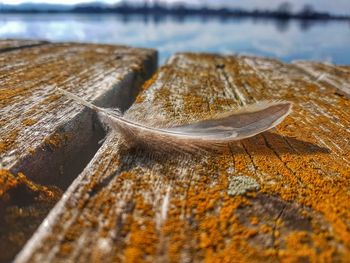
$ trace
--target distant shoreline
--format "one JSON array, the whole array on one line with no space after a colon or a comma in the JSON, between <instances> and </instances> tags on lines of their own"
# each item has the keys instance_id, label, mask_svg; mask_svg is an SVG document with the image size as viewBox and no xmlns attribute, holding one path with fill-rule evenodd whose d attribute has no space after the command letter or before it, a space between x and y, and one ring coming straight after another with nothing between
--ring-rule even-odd
<instances>
[{"instance_id":1,"label":"distant shoreline","mask_svg":"<svg viewBox=\"0 0 350 263\"><path fill-rule=\"evenodd\" d=\"M0 15L3 14L107 14L130 15L138 15L162 17L164 16L187 17L200 17L237 18L262 18L286 20L292 19L305 20L345 20L350 21L350 15L335 15L324 12L318 12L310 10L305 10L298 13L293 13L281 10L270 11L264 10L258 10L250 11L239 9L232 9L226 8L214 9L206 7L199 8L184 6L166 6L160 5L146 6L142 5L138 6L124 4L113 6L109 6L103 5L99 6L87 5L77 5L70 8L66 6L64 9L57 9L48 7L45 9L39 5L24 9L20 6L0 5Z\"/></svg>"}]
</instances>

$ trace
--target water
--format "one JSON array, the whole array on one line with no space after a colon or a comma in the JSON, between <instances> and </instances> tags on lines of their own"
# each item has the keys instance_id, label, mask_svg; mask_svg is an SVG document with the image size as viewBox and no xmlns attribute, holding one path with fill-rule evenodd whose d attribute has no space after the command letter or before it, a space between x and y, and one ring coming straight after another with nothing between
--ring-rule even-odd
<instances>
[{"instance_id":1,"label":"water","mask_svg":"<svg viewBox=\"0 0 350 263\"><path fill-rule=\"evenodd\" d=\"M338 64L350 64L350 23L335 21L324 22L290 21L286 21L247 19L230 19L224 20L216 18L206 19L195 17L182 19L171 17L159 18L143 16L125 16L105 14L101 15L59 14L23 14L15 15L0 15L0 38L46 39L52 41L70 41L121 44L143 47L155 48L159 51L160 63L164 63L171 54L182 51L207 52L226 54L250 54L278 58L287 62L299 59L307 59L332 62Z\"/></svg>"}]
</instances>

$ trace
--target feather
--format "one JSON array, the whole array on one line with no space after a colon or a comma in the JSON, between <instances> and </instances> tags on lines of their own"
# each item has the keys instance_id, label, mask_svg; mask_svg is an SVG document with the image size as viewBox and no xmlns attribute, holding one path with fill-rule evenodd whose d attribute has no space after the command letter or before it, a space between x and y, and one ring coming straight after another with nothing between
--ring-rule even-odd
<instances>
[{"instance_id":1,"label":"feather","mask_svg":"<svg viewBox=\"0 0 350 263\"><path fill-rule=\"evenodd\" d=\"M138 145L155 148L159 150L178 150L191 151L216 149L226 145L231 142L248 138L270 129L281 123L286 116L291 112L292 104L286 101L282 101L270 102L264 101L249 105L221 114L219 114L210 119L198 121L183 125L162 128L149 126L126 118L118 111L106 108L102 108L94 105L67 91L57 88L62 93L68 97L85 106L90 108L98 113L103 122L107 122L111 129L120 133L128 144Z\"/></svg>"}]
</instances>

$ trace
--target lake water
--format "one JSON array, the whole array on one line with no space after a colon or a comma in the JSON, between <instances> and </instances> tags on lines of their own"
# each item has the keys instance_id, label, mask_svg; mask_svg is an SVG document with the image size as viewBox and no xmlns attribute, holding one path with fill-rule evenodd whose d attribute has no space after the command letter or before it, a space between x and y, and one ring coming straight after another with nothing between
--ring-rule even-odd
<instances>
[{"instance_id":1,"label":"lake water","mask_svg":"<svg viewBox=\"0 0 350 263\"><path fill-rule=\"evenodd\" d=\"M121 44L143 47L148 47L158 49L160 56L160 63L164 63L171 54L181 51L210 52L225 54L250 54L264 56L275 57L287 62L298 59L308 59L332 62L338 64L350 64L350 23L333 21L327 22L312 22L290 20L286 22L266 19L229 19L225 20L216 18L206 19L195 17L182 19L172 17L158 18L146 16L125 16L105 14L101 15L60 14L13 15L0 15L0 38L46 39L52 41L70 41Z\"/></svg>"}]
</instances>

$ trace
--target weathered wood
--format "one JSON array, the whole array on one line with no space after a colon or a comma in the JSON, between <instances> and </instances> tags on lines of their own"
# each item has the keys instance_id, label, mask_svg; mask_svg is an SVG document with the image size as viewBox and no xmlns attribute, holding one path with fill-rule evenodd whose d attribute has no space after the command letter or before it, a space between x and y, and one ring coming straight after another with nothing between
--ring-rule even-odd
<instances>
[{"instance_id":1,"label":"weathered wood","mask_svg":"<svg viewBox=\"0 0 350 263\"><path fill-rule=\"evenodd\" d=\"M325 85L337 90L339 94L344 95L350 98L350 66L337 66L327 63L321 63L305 61L297 61L293 64L301 69L314 78L314 83L322 83L324 87Z\"/></svg>"},{"instance_id":2,"label":"weathered wood","mask_svg":"<svg viewBox=\"0 0 350 263\"><path fill-rule=\"evenodd\" d=\"M55 86L67 89L102 106L109 107L119 107L124 110L130 106L144 81L152 74L156 67L156 52L148 49L139 49L121 46L72 44L48 44L28 47L27 42L10 43L0 41L1 46L12 46L14 50L0 54L0 61L0 229L0 262L8 262L25 243L66 188L83 169L100 146L99 141L104 137L105 133L93 112L82 108L55 91ZM53 185L48 188L41 185Z\"/></svg>"},{"instance_id":3,"label":"weathered wood","mask_svg":"<svg viewBox=\"0 0 350 263\"><path fill-rule=\"evenodd\" d=\"M49 43L45 41L29 40L21 40L11 39L7 39L5 40L1 40L0 43L0 53L14 50L24 48L35 47L41 45L43 45Z\"/></svg>"},{"instance_id":4,"label":"weathered wood","mask_svg":"<svg viewBox=\"0 0 350 263\"><path fill-rule=\"evenodd\" d=\"M19 256L16 262L117 262L121 261L174 262L208 261L227 262L276 262L281 261L346 262L350 251L350 236L349 227L350 213L349 190L350 169L349 140L350 100L336 94L333 89L321 82L316 84L314 78L293 64L284 64L275 60L246 57L226 57L210 55L177 54L144 86L144 91L127 112L127 116L154 123L150 117L157 113L160 119L185 120L194 116L208 116L219 111L260 100L282 99L294 102L294 111L277 129L229 146L223 154L207 154L196 156L173 154L154 154L156 150L146 151L121 147L118 135L110 134L91 162L74 182Z\"/></svg>"}]
</instances>

